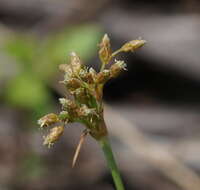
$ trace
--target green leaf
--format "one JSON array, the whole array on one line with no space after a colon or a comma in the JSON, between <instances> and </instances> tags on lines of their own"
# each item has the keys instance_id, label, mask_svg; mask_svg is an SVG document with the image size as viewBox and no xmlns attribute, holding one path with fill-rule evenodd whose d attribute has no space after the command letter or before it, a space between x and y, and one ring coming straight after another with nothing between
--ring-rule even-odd
<instances>
[{"instance_id":1,"label":"green leaf","mask_svg":"<svg viewBox=\"0 0 200 190\"><path fill-rule=\"evenodd\" d=\"M43 51L41 56L38 60L35 66L36 71L41 77L46 79L50 77L56 72L58 71L58 65L68 61L69 56L68 56L71 51L76 51L83 61L88 61L96 52L98 47L97 46L98 43L101 35L101 31L99 27L95 25L83 25L66 30L48 37L46 42L44 46L44 51Z\"/></svg>"},{"instance_id":2,"label":"green leaf","mask_svg":"<svg viewBox=\"0 0 200 190\"><path fill-rule=\"evenodd\" d=\"M47 105L51 98L47 90L42 82L36 78L33 77L27 73L24 73L9 82L6 89L5 94L5 98L7 102L15 106L21 107L23 108L32 109L36 110L38 106L39 107Z\"/></svg>"},{"instance_id":3,"label":"green leaf","mask_svg":"<svg viewBox=\"0 0 200 190\"><path fill-rule=\"evenodd\" d=\"M31 63L32 63L35 56L36 56L37 50L36 52L38 44L36 44L36 40L31 36L29 36L23 35L25 36L20 35L16 35L16 36L11 37L11 39L5 43L4 49L8 54L16 59L18 63L23 64L24 68L29 69L30 69Z\"/></svg>"}]
</instances>

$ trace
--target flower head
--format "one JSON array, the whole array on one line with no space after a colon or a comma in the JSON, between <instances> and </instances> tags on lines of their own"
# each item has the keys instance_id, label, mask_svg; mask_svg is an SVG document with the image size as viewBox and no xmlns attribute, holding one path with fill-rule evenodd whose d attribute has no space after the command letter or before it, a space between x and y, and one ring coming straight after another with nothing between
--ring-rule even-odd
<instances>
[{"instance_id":1,"label":"flower head","mask_svg":"<svg viewBox=\"0 0 200 190\"><path fill-rule=\"evenodd\" d=\"M53 127L50 131L50 132L46 137L45 135L43 144L48 146L49 147L53 145L53 143L57 141L63 133L64 131L64 126L55 126L57 127Z\"/></svg>"},{"instance_id":2,"label":"flower head","mask_svg":"<svg viewBox=\"0 0 200 190\"><path fill-rule=\"evenodd\" d=\"M116 77L124 70L126 70L126 65L124 61L119 60L115 60L115 63L112 65L110 69L110 73L111 77L115 78Z\"/></svg>"},{"instance_id":3,"label":"flower head","mask_svg":"<svg viewBox=\"0 0 200 190\"><path fill-rule=\"evenodd\" d=\"M147 41L143 40L137 39L139 40L133 40L124 44L121 48L122 51L126 52L130 51L134 51L139 48L143 46L146 42Z\"/></svg>"},{"instance_id":4,"label":"flower head","mask_svg":"<svg viewBox=\"0 0 200 190\"><path fill-rule=\"evenodd\" d=\"M110 62L117 54L121 52L134 51L139 48L143 46L146 42L145 40L133 40L124 44L121 48L112 53L110 42L110 40L107 34L105 34L100 44L99 56L101 61L101 68L99 72L96 72L93 68L89 68L84 65L76 53L72 52L70 55L70 62L66 64L61 64L59 68L64 74L64 80L60 82L65 85L66 88L71 95L72 98L60 98L59 100L62 106L62 109L59 115L52 113L48 114L38 120L38 124L39 124L41 128L48 127L57 124L57 126L53 127L48 135L44 139L44 145L50 146L59 139L62 134L63 134L65 125L70 122L79 122L85 125L85 129L81 138L81 142L79 145L83 142L83 137L89 134L94 138L98 140L107 135L107 130L104 122L103 111L103 87L106 82L112 78L116 77L124 70L126 70L126 65L124 61L119 60L115 60L114 64L108 67ZM76 153L75 158L77 158L77 153L80 149L80 146L78 146L78 150Z\"/></svg>"},{"instance_id":5,"label":"flower head","mask_svg":"<svg viewBox=\"0 0 200 190\"><path fill-rule=\"evenodd\" d=\"M99 56L101 61L105 63L108 63L111 58L112 52L110 42L110 40L107 34L105 34L102 39L101 43L100 44Z\"/></svg>"},{"instance_id":6,"label":"flower head","mask_svg":"<svg viewBox=\"0 0 200 190\"><path fill-rule=\"evenodd\" d=\"M59 120L59 119L57 115L53 113L49 113L51 114L48 114L38 120L38 124L39 124L41 128L47 127L60 121Z\"/></svg>"}]
</instances>

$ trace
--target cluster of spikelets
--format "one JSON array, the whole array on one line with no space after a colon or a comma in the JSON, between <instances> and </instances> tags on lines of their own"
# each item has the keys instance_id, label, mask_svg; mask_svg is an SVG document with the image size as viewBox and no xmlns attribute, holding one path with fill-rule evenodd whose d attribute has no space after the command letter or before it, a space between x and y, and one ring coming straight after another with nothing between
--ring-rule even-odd
<instances>
[{"instance_id":1,"label":"cluster of spikelets","mask_svg":"<svg viewBox=\"0 0 200 190\"><path fill-rule=\"evenodd\" d=\"M114 63L110 66L109 64L118 53L123 52L134 51L141 47L145 44L145 40L133 40L129 42L124 44L121 48L113 52L111 48L110 41L107 35L105 34L100 44L99 57L101 61L101 68L99 72L96 72L93 68L89 68L83 64L77 54L73 52L70 55L70 61L68 64L64 64L60 65L60 69L64 74L64 80L60 82L65 85L66 88L70 94L70 98L60 98L59 100L62 106L62 111L58 114L51 113L45 116L38 120L38 123L42 129L43 128L52 127L48 135L44 137L44 144L50 147L53 143L57 141L62 134L67 123L78 122L84 124L86 128L83 133L83 135L89 134L93 137L98 140L102 137L107 135L107 131L105 125L103 115L103 103L102 105L103 88L104 84L110 79L117 77L122 71L126 69L126 65L124 61L118 60L114 60Z\"/></svg>"}]
</instances>

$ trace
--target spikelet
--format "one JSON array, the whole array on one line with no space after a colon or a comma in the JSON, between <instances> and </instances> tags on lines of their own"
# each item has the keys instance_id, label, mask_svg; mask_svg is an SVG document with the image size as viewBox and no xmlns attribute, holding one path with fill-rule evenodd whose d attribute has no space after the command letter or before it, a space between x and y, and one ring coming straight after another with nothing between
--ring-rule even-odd
<instances>
[{"instance_id":1,"label":"spikelet","mask_svg":"<svg viewBox=\"0 0 200 190\"><path fill-rule=\"evenodd\" d=\"M102 40L100 44L99 56L101 61L104 63L108 64L110 60L112 53L110 42L110 40L107 34L105 34L103 38L102 39Z\"/></svg>"},{"instance_id":2,"label":"spikelet","mask_svg":"<svg viewBox=\"0 0 200 190\"><path fill-rule=\"evenodd\" d=\"M38 124L39 124L41 128L47 127L51 125L57 123L55 122L59 122L59 119L57 115L53 113L49 113L51 114L48 114L38 120Z\"/></svg>"},{"instance_id":3,"label":"spikelet","mask_svg":"<svg viewBox=\"0 0 200 190\"><path fill-rule=\"evenodd\" d=\"M45 137L44 136L44 140L43 145L48 145L46 146L51 147L60 137L63 133L64 131L64 126L57 126L55 127L54 127L51 129L49 134Z\"/></svg>"},{"instance_id":4,"label":"spikelet","mask_svg":"<svg viewBox=\"0 0 200 190\"><path fill-rule=\"evenodd\" d=\"M141 40L137 39L139 40L133 40L124 44L121 48L122 51L126 52L130 51L134 51L139 48L143 46L146 42L145 40Z\"/></svg>"}]
</instances>

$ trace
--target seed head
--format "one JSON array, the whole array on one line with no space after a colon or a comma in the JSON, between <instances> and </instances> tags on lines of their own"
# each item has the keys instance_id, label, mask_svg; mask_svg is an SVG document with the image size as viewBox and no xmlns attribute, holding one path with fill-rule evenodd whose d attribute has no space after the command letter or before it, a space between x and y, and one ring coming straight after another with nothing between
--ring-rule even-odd
<instances>
[{"instance_id":1,"label":"seed head","mask_svg":"<svg viewBox=\"0 0 200 190\"><path fill-rule=\"evenodd\" d=\"M115 78L116 77L120 74L122 70L126 70L126 64L123 62L125 61L115 60L115 64L112 65L110 69L110 71L111 77Z\"/></svg>"},{"instance_id":2,"label":"seed head","mask_svg":"<svg viewBox=\"0 0 200 190\"><path fill-rule=\"evenodd\" d=\"M66 111L61 111L58 117L59 117L60 120L66 123L68 120L69 122L69 113Z\"/></svg>"},{"instance_id":3,"label":"seed head","mask_svg":"<svg viewBox=\"0 0 200 190\"><path fill-rule=\"evenodd\" d=\"M80 80L75 78L71 78L65 81L63 81L66 85L67 88L70 92L76 90L76 89L81 87L81 85L82 85Z\"/></svg>"},{"instance_id":4,"label":"seed head","mask_svg":"<svg viewBox=\"0 0 200 190\"><path fill-rule=\"evenodd\" d=\"M110 70L106 69L104 69L104 70L98 73L96 79L96 83L102 84L108 81L110 77Z\"/></svg>"},{"instance_id":5,"label":"seed head","mask_svg":"<svg viewBox=\"0 0 200 190\"><path fill-rule=\"evenodd\" d=\"M48 114L38 120L38 124L39 124L41 128L47 127L60 121L59 120L59 119L57 115L53 113L49 113L51 114Z\"/></svg>"},{"instance_id":6,"label":"seed head","mask_svg":"<svg viewBox=\"0 0 200 190\"><path fill-rule=\"evenodd\" d=\"M64 131L64 126L57 126L51 129L49 134L45 137L44 136L44 140L43 145L47 145L49 147L53 145L60 137L63 133Z\"/></svg>"},{"instance_id":7,"label":"seed head","mask_svg":"<svg viewBox=\"0 0 200 190\"><path fill-rule=\"evenodd\" d=\"M126 65L123 61L117 60L110 66L110 62L118 53L123 52L134 51L144 45L147 41L138 39L126 43L119 49L113 52L112 53L111 47L110 40L107 34L105 34L102 39L100 44L99 57L102 64L99 72L96 72L93 68L89 68L82 64L81 60L75 52L70 53L70 62L67 64L63 64L59 66L59 69L64 72L64 80L60 83L64 83L65 87L70 93L71 99L64 98L60 98L59 100L62 106L62 110L59 115L54 114L52 113L45 116L38 120L38 124L39 124L41 128L47 127L58 122L57 126L52 128L49 133L44 139L44 145L50 146L56 141L57 141L64 131L64 127L67 123L72 122L79 122L85 125L86 131L83 133L84 139L87 134L90 134L94 139L98 140L107 135L107 130L104 122L103 111L103 88L105 83L110 79L117 76L124 70L126 70ZM74 161L76 159L78 154L76 152ZM79 151L81 146L78 146L77 150ZM83 142L81 137L80 145Z\"/></svg>"},{"instance_id":8,"label":"seed head","mask_svg":"<svg viewBox=\"0 0 200 190\"><path fill-rule=\"evenodd\" d=\"M82 64L80 59L75 52L71 52L70 57L70 64L74 73L75 73L77 76L79 72L82 67Z\"/></svg>"},{"instance_id":9,"label":"seed head","mask_svg":"<svg viewBox=\"0 0 200 190\"><path fill-rule=\"evenodd\" d=\"M121 48L122 51L126 52L130 51L134 51L139 48L143 46L146 42L145 40L133 40L129 42L124 44Z\"/></svg>"},{"instance_id":10,"label":"seed head","mask_svg":"<svg viewBox=\"0 0 200 190\"><path fill-rule=\"evenodd\" d=\"M112 52L110 42L110 40L107 34L106 33L102 39L101 43L100 44L99 56L102 62L108 64L108 63L110 60Z\"/></svg>"},{"instance_id":11,"label":"seed head","mask_svg":"<svg viewBox=\"0 0 200 190\"><path fill-rule=\"evenodd\" d=\"M74 96L79 103L83 104L87 104L88 102L88 98L89 98L87 93L85 89L83 88L79 88L75 90L73 94L74 94Z\"/></svg>"},{"instance_id":12,"label":"seed head","mask_svg":"<svg viewBox=\"0 0 200 190\"><path fill-rule=\"evenodd\" d=\"M62 64L59 66L59 70L65 73L64 76L64 81L70 79L72 77L74 77L73 71L71 66L68 64Z\"/></svg>"},{"instance_id":13,"label":"seed head","mask_svg":"<svg viewBox=\"0 0 200 190\"><path fill-rule=\"evenodd\" d=\"M87 83L90 84L92 84L94 82L92 73L86 73L86 75L82 77L82 80Z\"/></svg>"},{"instance_id":14,"label":"seed head","mask_svg":"<svg viewBox=\"0 0 200 190\"><path fill-rule=\"evenodd\" d=\"M59 100L63 107L64 108L66 108L68 110L76 109L77 107L76 103L74 101L64 98L60 98Z\"/></svg>"},{"instance_id":15,"label":"seed head","mask_svg":"<svg viewBox=\"0 0 200 190\"><path fill-rule=\"evenodd\" d=\"M89 73L94 77L95 77L97 73L92 67L89 69Z\"/></svg>"},{"instance_id":16,"label":"seed head","mask_svg":"<svg viewBox=\"0 0 200 190\"><path fill-rule=\"evenodd\" d=\"M86 105L84 105L77 110L79 118L80 117L87 117L89 115L95 114L95 109L88 108Z\"/></svg>"}]
</instances>

